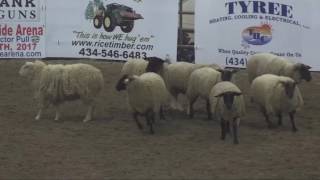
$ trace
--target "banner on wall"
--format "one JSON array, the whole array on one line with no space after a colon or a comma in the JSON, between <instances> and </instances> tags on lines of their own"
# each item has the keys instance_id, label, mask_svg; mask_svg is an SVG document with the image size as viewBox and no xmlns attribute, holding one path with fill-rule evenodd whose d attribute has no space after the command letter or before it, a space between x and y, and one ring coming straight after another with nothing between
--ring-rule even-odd
<instances>
[{"instance_id":1,"label":"banner on wall","mask_svg":"<svg viewBox=\"0 0 320 180\"><path fill-rule=\"evenodd\" d=\"M44 1L38 0L3 0L0 4L0 58L40 58L45 57L45 6Z\"/></svg>"},{"instance_id":2,"label":"banner on wall","mask_svg":"<svg viewBox=\"0 0 320 180\"><path fill-rule=\"evenodd\" d=\"M320 70L319 53L319 46L317 45L320 41L320 23L319 19L320 15L320 1L316 0L309 0L305 1L297 0L283 0L279 1L265 0L256 1L250 0L244 0L240 1L232 0L197 0L195 8L195 32L196 60L200 63L217 63L223 66L234 67L245 67L249 56L259 52L268 52L291 59L294 62L302 62L313 67L312 70Z\"/></svg>"},{"instance_id":3,"label":"banner on wall","mask_svg":"<svg viewBox=\"0 0 320 180\"><path fill-rule=\"evenodd\" d=\"M48 57L78 57L125 60L129 58L143 58L149 56L156 56L164 58L176 59L177 40L178 12L178 0L120 0L68 0L68 3L64 0L57 0L53 1L47 1L47 35L46 52Z\"/></svg>"}]
</instances>

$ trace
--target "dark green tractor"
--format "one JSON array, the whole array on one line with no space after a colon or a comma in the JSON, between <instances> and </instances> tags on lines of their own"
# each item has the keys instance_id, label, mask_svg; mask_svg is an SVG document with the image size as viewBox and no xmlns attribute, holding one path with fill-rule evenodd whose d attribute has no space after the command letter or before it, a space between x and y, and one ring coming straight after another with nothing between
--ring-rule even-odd
<instances>
[{"instance_id":1,"label":"dark green tractor","mask_svg":"<svg viewBox=\"0 0 320 180\"><path fill-rule=\"evenodd\" d=\"M98 8L95 16L93 22L95 28L101 28L102 25L107 32L112 32L115 28L116 26L120 26L121 30L126 33L127 33L131 32L134 26L134 20L140 19L144 19L143 18L140 14L136 13L133 9L127 6L115 3L110 4L106 5L106 7L100 6Z\"/></svg>"}]
</instances>

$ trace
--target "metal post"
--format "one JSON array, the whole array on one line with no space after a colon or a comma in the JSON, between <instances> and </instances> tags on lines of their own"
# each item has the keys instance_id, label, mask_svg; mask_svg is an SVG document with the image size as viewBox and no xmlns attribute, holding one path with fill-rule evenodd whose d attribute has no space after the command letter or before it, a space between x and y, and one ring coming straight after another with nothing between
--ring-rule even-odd
<instances>
[{"instance_id":1,"label":"metal post","mask_svg":"<svg viewBox=\"0 0 320 180\"><path fill-rule=\"evenodd\" d=\"M183 14L181 13L180 12L183 12L183 3L182 1L184 0L180 0L179 2L179 27L178 32L179 40L178 44L181 45L182 45L183 41L183 33L182 29L183 23Z\"/></svg>"}]
</instances>

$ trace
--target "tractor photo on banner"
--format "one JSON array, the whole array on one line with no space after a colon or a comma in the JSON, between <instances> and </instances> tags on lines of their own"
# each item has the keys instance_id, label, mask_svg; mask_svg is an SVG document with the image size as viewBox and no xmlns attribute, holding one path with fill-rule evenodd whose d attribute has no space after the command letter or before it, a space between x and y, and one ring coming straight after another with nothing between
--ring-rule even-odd
<instances>
[{"instance_id":1,"label":"tractor photo on banner","mask_svg":"<svg viewBox=\"0 0 320 180\"><path fill-rule=\"evenodd\" d=\"M87 12L92 12L94 13L93 22L94 27L98 29L102 27L102 25L106 32L111 32L116 28L114 27L119 26L123 32L127 33L131 32L134 26L134 21L139 19L143 19L142 15L135 12L132 8L122 4L115 3L107 4L105 7L103 4L100 0L95 0L93 4L91 0L87 7ZM93 16L91 16L87 17L88 18Z\"/></svg>"},{"instance_id":2,"label":"tractor photo on banner","mask_svg":"<svg viewBox=\"0 0 320 180\"><path fill-rule=\"evenodd\" d=\"M157 56L163 58L169 58L174 61L176 58L178 15L178 0L165 0L161 1L153 0L80 0L71 0L67 3L63 0L47 1L47 27L48 31L47 40L47 53L48 57L79 57L99 59L103 59L126 60L132 58L144 58L150 56Z\"/></svg>"}]
</instances>

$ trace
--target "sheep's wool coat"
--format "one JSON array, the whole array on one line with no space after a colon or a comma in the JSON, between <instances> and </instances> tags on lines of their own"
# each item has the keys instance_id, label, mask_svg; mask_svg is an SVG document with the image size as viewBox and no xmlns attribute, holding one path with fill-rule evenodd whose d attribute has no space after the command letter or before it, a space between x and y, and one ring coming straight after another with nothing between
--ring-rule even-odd
<instances>
[{"instance_id":1,"label":"sheep's wool coat","mask_svg":"<svg viewBox=\"0 0 320 180\"><path fill-rule=\"evenodd\" d=\"M167 87L170 91L177 91L182 93L186 93L188 86L188 84L189 78L192 72L197 69L208 66L215 69L221 68L217 65L213 64L209 65L199 64L194 64L186 62L176 62L178 63L169 64L166 69L165 72L164 77Z\"/></svg>"},{"instance_id":2,"label":"sheep's wool coat","mask_svg":"<svg viewBox=\"0 0 320 180\"><path fill-rule=\"evenodd\" d=\"M283 76L279 76L270 74L266 74L256 78L251 85L251 92L254 102L265 108L268 114L277 114L282 112L286 112L286 113L290 112L294 110L299 110L303 105L303 99L298 86L295 86L293 97L290 99L285 93L284 85L280 82L285 82L285 81L289 82L294 83L293 79Z\"/></svg>"},{"instance_id":3,"label":"sheep's wool coat","mask_svg":"<svg viewBox=\"0 0 320 180\"><path fill-rule=\"evenodd\" d=\"M39 92L41 94L46 98L48 98L54 103L59 103L70 98L76 98L77 95L85 100L88 100L95 96L99 93L103 86L103 78L101 72L96 68L90 65L84 64L78 63L80 64L64 65L59 64L55 65L49 65L45 66L41 72Z\"/></svg>"},{"instance_id":4,"label":"sheep's wool coat","mask_svg":"<svg viewBox=\"0 0 320 180\"><path fill-rule=\"evenodd\" d=\"M209 67L203 67L192 72L189 79L187 93L186 93L188 97L193 98L200 96L203 98L207 99L209 97L210 91L214 85L220 81L221 79L221 73L218 71Z\"/></svg>"},{"instance_id":5,"label":"sheep's wool coat","mask_svg":"<svg viewBox=\"0 0 320 180\"><path fill-rule=\"evenodd\" d=\"M236 85L231 82L227 81L224 81L217 83L212 89L210 93L211 112L212 112L214 116L218 118L218 119L223 118L226 120L229 120L234 118L238 118L244 116L246 112L245 107L245 105L243 95L236 96L235 95L233 104L231 110L228 110L225 105L224 101L223 96L219 97L215 97L217 96L227 92L232 92L241 93L241 91Z\"/></svg>"},{"instance_id":6,"label":"sheep's wool coat","mask_svg":"<svg viewBox=\"0 0 320 180\"><path fill-rule=\"evenodd\" d=\"M124 74L131 75L140 75L146 72L146 68L148 64L148 61L141 59L129 59L123 66L121 71L121 75L126 75Z\"/></svg>"},{"instance_id":7,"label":"sheep's wool coat","mask_svg":"<svg viewBox=\"0 0 320 180\"><path fill-rule=\"evenodd\" d=\"M160 109L160 106L166 103L168 99L168 94L164 81L158 74L150 72L143 74L139 76L133 76L133 80L129 83L127 87L128 97L128 101L132 111L142 113L142 114L146 112L151 109L155 112L158 113Z\"/></svg>"},{"instance_id":8,"label":"sheep's wool coat","mask_svg":"<svg viewBox=\"0 0 320 180\"><path fill-rule=\"evenodd\" d=\"M250 57L248 62L247 69L249 79L250 83L257 77L263 74L272 74L290 77L294 79L296 82L300 82L301 80L299 73L299 72L294 70L294 67L295 63L288 60L282 57L269 53L259 53Z\"/></svg>"}]
</instances>

